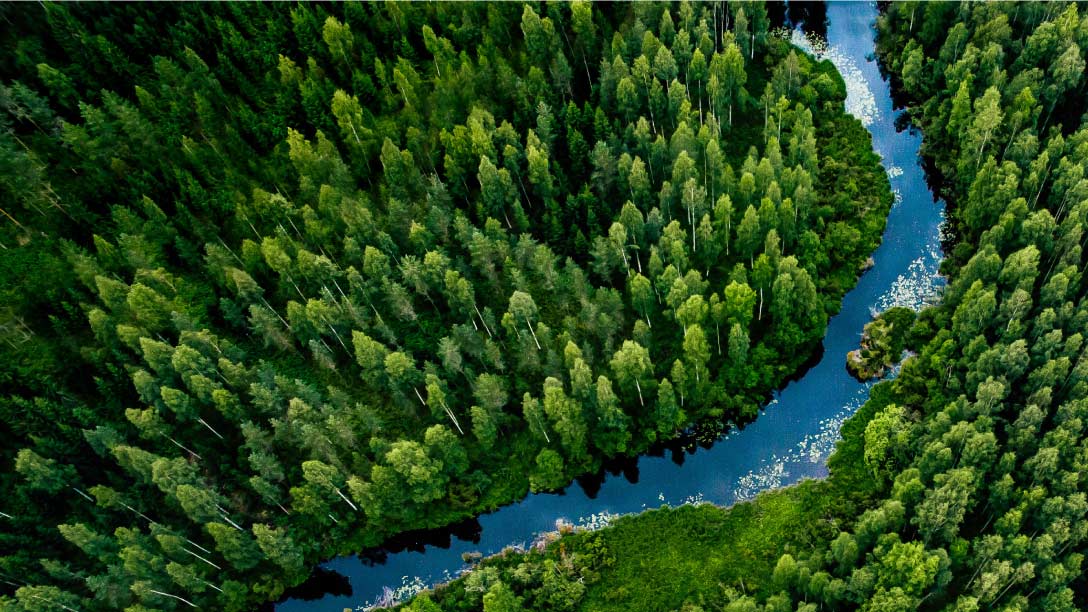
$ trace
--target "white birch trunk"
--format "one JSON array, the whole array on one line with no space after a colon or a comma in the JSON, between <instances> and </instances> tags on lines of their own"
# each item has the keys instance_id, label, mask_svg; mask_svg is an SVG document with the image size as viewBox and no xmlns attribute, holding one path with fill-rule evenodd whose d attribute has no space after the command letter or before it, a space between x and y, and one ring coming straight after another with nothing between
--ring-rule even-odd
<instances>
[{"instance_id":1,"label":"white birch trunk","mask_svg":"<svg viewBox=\"0 0 1088 612\"><path fill-rule=\"evenodd\" d=\"M334 487L335 492L355 511L358 511L358 507L347 497L345 496L339 488Z\"/></svg>"},{"instance_id":2,"label":"white birch trunk","mask_svg":"<svg viewBox=\"0 0 1088 612\"><path fill-rule=\"evenodd\" d=\"M221 440L226 438L221 435L213 428L202 418L200 418L197 420Z\"/></svg>"},{"instance_id":3,"label":"white birch trunk","mask_svg":"<svg viewBox=\"0 0 1088 612\"><path fill-rule=\"evenodd\" d=\"M221 567L200 555L189 550L183 547L182 550L193 556L201 561L218 570L222 570Z\"/></svg>"}]
</instances>

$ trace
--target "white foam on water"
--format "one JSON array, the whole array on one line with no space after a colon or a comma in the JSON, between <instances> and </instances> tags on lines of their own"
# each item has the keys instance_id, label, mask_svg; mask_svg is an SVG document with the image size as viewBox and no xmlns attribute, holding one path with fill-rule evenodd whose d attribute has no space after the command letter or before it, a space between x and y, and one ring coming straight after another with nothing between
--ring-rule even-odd
<instances>
[{"instance_id":1,"label":"white foam on water","mask_svg":"<svg viewBox=\"0 0 1088 612\"><path fill-rule=\"evenodd\" d=\"M822 39L807 36L798 30L793 30L790 37L790 42L821 60L828 59L835 65L845 82L847 95L845 103L846 111L858 119L864 126L869 127L880 116L873 91L853 58L848 56Z\"/></svg>"},{"instance_id":2,"label":"white foam on water","mask_svg":"<svg viewBox=\"0 0 1088 612\"><path fill-rule=\"evenodd\" d=\"M738 479L733 491L735 501L740 502L752 499L761 492L780 488L790 483L792 471L807 464L819 464L825 462L834 450L836 444L841 438L841 428L844 422L858 410L868 398L870 388L876 382L870 382L858 390L854 398L832 416L821 421L816 432L805 436L785 455L780 457L776 454L764 459L761 466Z\"/></svg>"},{"instance_id":3,"label":"white foam on water","mask_svg":"<svg viewBox=\"0 0 1088 612\"><path fill-rule=\"evenodd\" d=\"M385 587L382 594L372 601L367 602L354 608L357 612L363 612L383 608L388 608L412 598L430 587L420 576L403 576L401 585L395 589ZM447 580L449 576L447 571Z\"/></svg>"},{"instance_id":4,"label":"white foam on water","mask_svg":"<svg viewBox=\"0 0 1088 612\"><path fill-rule=\"evenodd\" d=\"M880 297L875 305L871 308L871 312L874 316L892 307L906 307L918 311L924 306L929 303L938 295L943 284L943 279L934 272L941 261L939 255L929 253L912 261L905 273L899 275L888 290Z\"/></svg>"},{"instance_id":5,"label":"white foam on water","mask_svg":"<svg viewBox=\"0 0 1088 612\"><path fill-rule=\"evenodd\" d=\"M807 435L782 458L775 454L763 460L760 467L739 478L733 490L735 503L751 499L760 492L780 488L790 482L791 468L825 462L841 438L841 425L867 401L873 381L859 389L855 398L832 416L821 421L817 432ZM880 115L873 92L855 60L821 39L807 37L798 30L773 32L821 60L829 59L842 76L846 86L845 110L868 128ZM894 306L904 306L919 310L939 293L944 280L935 272L942 258L939 243L931 244L928 253L912 262L906 274L900 275L872 309L874 315ZM353 608L360 612L389 607L408 600L436 583L447 582L465 574L472 567L466 566L453 573L446 570L442 579L429 583L419 576L403 576L401 585L396 588L385 587L382 594L374 600ZM623 515L605 511L581 518L574 525L562 518L557 521L557 526L568 526L576 530L595 531L607 526ZM676 504L667 503L664 494L660 492L658 499L668 507L706 504L702 493L688 496ZM886 169L890 180L902 176L904 172L900 166L891 166ZM943 211L938 240L944 241L948 230ZM900 189L893 189L895 207L904 199ZM550 532L534 534L534 541L539 542ZM885 379L894 377L899 370L896 365ZM527 550L523 543L510 547L516 550ZM767 407L777 403L779 399L773 398ZM732 430L721 439L729 439Z\"/></svg>"},{"instance_id":6,"label":"white foam on water","mask_svg":"<svg viewBox=\"0 0 1088 612\"><path fill-rule=\"evenodd\" d=\"M592 531L596 531L610 525L614 520L623 515L606 511L592 514L588 517L580 517L576 526L579 530Z\"/></svg>"}]
</instances>

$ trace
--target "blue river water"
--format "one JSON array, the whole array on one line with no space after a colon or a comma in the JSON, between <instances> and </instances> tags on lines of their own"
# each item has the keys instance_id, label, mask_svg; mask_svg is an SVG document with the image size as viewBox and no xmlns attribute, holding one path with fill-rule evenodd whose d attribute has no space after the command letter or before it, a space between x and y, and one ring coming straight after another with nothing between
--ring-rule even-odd
<instances>
[{"instance_id":1,"label":"blue river water","mask_svg":"<svg viewBox=\"0 0 1088 612\"><path fill-rule=\"evenodd\" d=\"M841 311L828 322L821 360L775 395L755 421L740 430L732 430L708 448L697 448L692 452L638 457L637 467L617 476L607 474L599 489L590 493L575 483L559 494L532 494L520 501L480 517L470 540L452 538L448 547L419 544L418 549L389 553L383 563L372 563L355 556L338 557L321 565L323 570L347 577L352 595L328 595L316 600L290 599L276 605L277 612L341 612L347 609L364 609L384 596L404 596L457 576L465 567L462 553L493 554L508 546L528 546L538 534L556 529L557 521L593 527L608 521L609 517L656 507L703 501L725 506L754 497L756 493L827 474L826 460L839 436L840 425L867 399L871 383L859 383L844 368L846 353L857 347L862 328L874 314L897 304L917 308L935 295L943 281L936 273L941 256L942 204L934 201L918 159L920 134L896 131L890 91L874 60L873 24L877 14L875 4L829 2L827 41L810 42L795 30L793 42L834 63L848 84L847 108L872 132L874 149L881 155L896 197L881 244L872 255L874 264L844 298Z\"/></svg>"}]
</instances>

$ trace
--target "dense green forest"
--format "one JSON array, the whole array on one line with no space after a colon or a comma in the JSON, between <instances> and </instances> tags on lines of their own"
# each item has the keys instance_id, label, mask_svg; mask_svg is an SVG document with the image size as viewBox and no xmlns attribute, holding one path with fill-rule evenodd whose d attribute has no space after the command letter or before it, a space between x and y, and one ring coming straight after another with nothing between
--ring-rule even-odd
<instances>
[{"instance_id":1,"label":"dense green forest","mask_svg":"<svg viewBox=\"0 0 1088 612\"><path fill-rule=\"evenodd\" d=\"M826 323L878 239L893 197L865 129L843 112L844 84L829 62L818 63L773 35L763 4L385 3L360 4L0 4L5 53L0 60L0 514L0 608L7 610L243 610L277 598L322 558L372 547L405 530L441 526L597 470L608 457L636 453L697 423L720 424L753 419L766 395L810 358Z\"/></svg>"},{"instance_id":2,"label":"dense green forest","mask_svg":"<svg viewBox=\"0 0 1088 612\"><path fill-rule=\"evenodd\" d=\"M494 558L464 579L410 604L412 610L649 610L804 611L829 610L974 612L983 610L1059 612L1088 609L1084 561L1088 539L1088 353L1084 344L1088 315L1082 248L1088 214L1088 120L1084 100L1088 18L1075 3L903 3L887 4L878 23L878 54L901 92L909 121L924 133L923 154L950 210L954 244L943 266L951 280L939 304L922 312L901 340L917 354L906 360L897 378L874 386L870 401L847 423L827 481L811 481L726 510L708 506L662 510L620 520L613 528L567 536L543 550Z\"/></svg>"}]
</instances>

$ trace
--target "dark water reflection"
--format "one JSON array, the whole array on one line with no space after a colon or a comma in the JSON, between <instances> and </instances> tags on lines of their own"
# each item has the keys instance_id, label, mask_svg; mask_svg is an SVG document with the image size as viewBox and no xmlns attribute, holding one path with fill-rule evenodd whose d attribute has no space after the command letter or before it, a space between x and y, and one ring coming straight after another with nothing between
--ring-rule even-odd
<instances>
[{"instance_id":1,"label":"dark water reflection","mask_svg":"<svg viewBox=\"0 0 1088 612\"><path fill-rule=\"evenodd\" d=\"M827 56L841 70L848 85L848 108L872 132L874 149L881 155L898 199L890 213L882 244L872 253L875 264L845 297L841 312L831 319L817 360L803 375L776 394L756 421L705 446L688 439L639 457L612 462L597 475L582 477L561 493L537 494L493 512L443 530L405 534L393 540L385 550L330 560L316 570L314 580L288 594L290 598L276 605L278 612L338 612L374 601L387 588L428 585L448 580L464 568L463 553L491 554L511 545L528 545L538 533L554 529L557 520L598 524L600 517L695 501L727 505L750 498L761 491L794 483L801 479L826 476L826 459L838 438L840 425L866 400L871 385L857 382L844 369L845 352L857 347L859 334L873 314L894 305L918 306L939 288L940 232L944 206L935 203L918 160L919 134L896 130L896 116L888 86L872 60L875 4L829 3L824 16L820 7L791 1L787 8L792 23L802 22L818 31L826 19Z\"/></svg>"}]
</instances>

